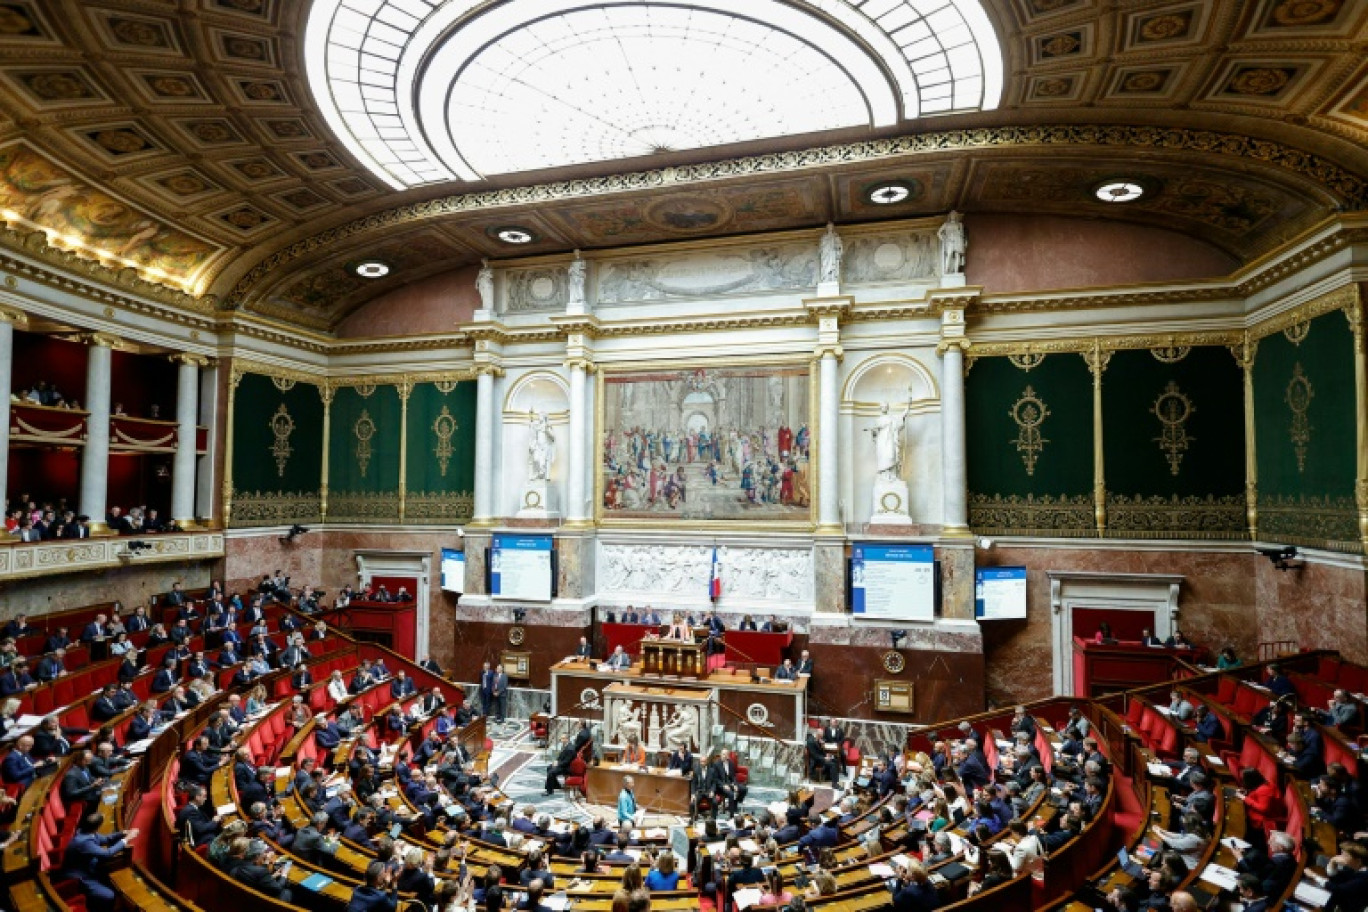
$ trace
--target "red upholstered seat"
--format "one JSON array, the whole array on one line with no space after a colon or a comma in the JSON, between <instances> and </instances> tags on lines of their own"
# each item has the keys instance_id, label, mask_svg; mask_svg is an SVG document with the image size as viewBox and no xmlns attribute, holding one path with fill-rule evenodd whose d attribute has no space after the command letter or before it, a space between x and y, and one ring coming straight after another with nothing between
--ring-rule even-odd
<instances>
[{"instance_id":1,"label":"red upholstered seat","mask_svg":"<svg viewBox=\"0 0 1368 912\"><path fill-rule=\"evenodd\" d=\"M587 770L587 765L583 759L578 756L571 761L569 773L564 780L564 786L579 792L583 792Z\"/></svg>"}]
</instances>

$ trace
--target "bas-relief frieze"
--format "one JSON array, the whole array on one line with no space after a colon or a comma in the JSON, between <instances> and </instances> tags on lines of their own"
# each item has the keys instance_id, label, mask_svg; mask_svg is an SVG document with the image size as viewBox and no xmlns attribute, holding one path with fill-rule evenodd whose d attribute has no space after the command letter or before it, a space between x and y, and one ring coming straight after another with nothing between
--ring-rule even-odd
<instances>
[{"instance_id":1,"label":"bas-relief frieze","mask_svg":"<svg viewBox=\"0 0 1368 912\"><path fill-rule=\"evenodd\" d=\"M600 271L597 290L597 304L612 304L781 291L814 289L817 283L818 261L816 245L796 244L758 246L727 251L703 251L675 256L645 257L604 262Z\"/></svg>"},{"instance_id":2,"label":"bas-relief frieze","mask_svg":"<svg viewBox=\"0 0 1368 912\"><path fill-rule=\"evenodd\" d=\"M598 593L604 596L669 597L705 601L712 572L713 549L709 546L600 544L597 565ZM722 546L717 549L717 560L721 567L722 601L743 600L752 603L769 601L789 607L811 606L813 599L813 559L811 550Z\"/></svg>"},{"instance_id":3,"label":"bas-relief frieze","mask_svg":"<svg viewBox=\"0 0 1368 912\"><path fill-rule=\"evenodd\" d=\"M511 313L552 312L563 310L569 299L566 270L561 266L506 270L504 278L504 312Z\"/></svg>"},{"instance_id":4,"label":"bas-relief frieze","mask_svg":"<svg viewBox=\"0 0 1368 912\"><path fill-rule=\"evenodd\" d=\"M855 285L925 279L931 281L938 278L941 264L940 245L934 230L918 232L905 232L860 236L846 240L841 265L841 279L843 284Z\"/></svg>"}]
</instances>

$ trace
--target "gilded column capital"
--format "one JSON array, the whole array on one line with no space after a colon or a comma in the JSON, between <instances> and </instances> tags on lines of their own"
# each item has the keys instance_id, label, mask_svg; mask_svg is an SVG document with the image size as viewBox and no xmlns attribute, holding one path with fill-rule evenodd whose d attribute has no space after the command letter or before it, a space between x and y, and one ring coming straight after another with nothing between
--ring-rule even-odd
<instances>
[{"instance_id":1,"label":"gilded column capital","mask_svg":"<svg viewBox=\"0 0 1368 912\"><path fill-rule=\"evenodd\" d=\"M973 346L972 341L967 338L944 338L937 343L937 354L942 356L950 349L958 349L962 353L967 354ZM969 365L966 361L966 370Z\"/></svg>"},{"instance_id":2,"label":"gilded column capital","mask_svg":"<svg viewBox=\"0 0 1368 912\"><path fill-rule=\"evenodd\" d=\"M499 364L492 362L484 362L476 365L474 371L477 376L490 375L496 379L505 376L505 371Z\"/></svg>"},{"instance_id":3,"label":"gilded column capital","mask_svg":"<svg viewBox=\"0 0 1368 912\"><path fill-rule=\"evenodd\" d=\"M820 342L814 350L814 356L819 359L829 355L833 357L838 361L843 360L844 352L842 345L838 342Z\"/></svg>"},{"instance_id":4,"label":"gilded column capital","mask_svg":"<svg viewBox=\"0 0 1368 912\"><path fill-rule=\"evenodd\" d=\"M337 390L337 386L334 380L325 380L317 385L317 389L323 404L329 407L334 400Z\"/></svg>"},{"instance_id":5,"label":"gilded column capital","mask_svg":"<svg viewBox=\"0 0 1368 912\"><path fill-rule=\"evenodd\" d=\"M209 364L209 359L205 356L188 352L181 352L169 355L169 360L174 363L183 364L189 364L201 369L205 367Z\"/></svg>"},{"instance_id":6,"label":"gilded column capital","mask_svg":"<svg viewBox=\"0 0 1368 912\"><path fill-rule=\"evenodd\" d=\"M1093 349L1082 352L1083 357L1093 375L1094 383L1100 385L1102 378L1113 354L1111 350L1104 349L1100 342L1094 342Z\"/></svg>"},{"instance_id":7,"label":"gilded column capital","mask_svg":"<svg viewBox=\"0 0 1368 912\"><path fill-rule=\"evenodd\" d=\"M76 338L82 343L89 346L119 349L124 346L123 340L112 334L100 332L82 334Z\"/></svg>"},{"instance_id":8,"label":"gilded column capital","mask_svg":"<svg viewBox=\"0 0 1368 912\"><path fill-rule=\"evenodd\" d=\"M563 365L566 369L571 370L579 369L591 374L596 370L596 366L594 362L588 358L584 357L570 357L565 360Z\"/></svg>"}]
</instances>

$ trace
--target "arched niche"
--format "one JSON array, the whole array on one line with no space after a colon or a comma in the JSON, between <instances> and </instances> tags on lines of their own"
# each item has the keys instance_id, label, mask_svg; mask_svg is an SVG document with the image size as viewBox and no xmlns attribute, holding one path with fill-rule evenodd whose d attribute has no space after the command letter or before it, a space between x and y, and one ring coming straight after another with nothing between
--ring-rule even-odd
<instances>
[{"instance_id":1,"label":"arched niche","mask_svg":"<svg viewBox=\"0 0 1368 912\"><path fill-rule=\"evenodd\" d=\"M522 496L528 477L528 456L531 416L535 413L546 413L554 439L553 456L549 477L551 487L556 493L551 509L563 514L566 501L569 452L569 402L567 381L555 372L536 370L511 378L503 403L501 427L502 447L500 516L514 516L522 506Z\"/></svg>"},{"instance_id":2,"label":"arched niche","mask_svg":"<svg viewBox=\"0 0 1368 912\"><path fill-rule=\"evenodd\" d=\"M842 390L840 409L840 480L843 522L866 523L873 510L872 487L877 470L869 429L873 427L885 402L896 415L908 409L903 439L903 479L908 485L910 517L914 524L940 524L942 515L940 390L937 373L918 357L902 353L874 354L850 366ZM936 358L929 350L926 357Z\"/></svg>"}]
</instances>

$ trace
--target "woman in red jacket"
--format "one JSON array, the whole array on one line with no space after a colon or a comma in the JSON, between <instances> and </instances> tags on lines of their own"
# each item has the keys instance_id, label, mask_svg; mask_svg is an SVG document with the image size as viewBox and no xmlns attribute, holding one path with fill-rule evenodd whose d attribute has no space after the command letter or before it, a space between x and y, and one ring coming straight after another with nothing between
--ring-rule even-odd
<instances>
[{"instance_id":1,"label":"woman in red jacket","mask_svg":"<svg viewBox=\"0 0 1368 912\"><path fill-rule=\"evenodd\" d=\"M1259 831L1265 834L1281 827L1287 816L1287 810L1281 796L1275 787L1255 768L1243 768L1240 773L1241 787L1236 794L1245 803L1247 824L1246 829L1246 839L1252 842L1262 841L1251 838L1249 834Z\"/></svg>"}]
</instances>

